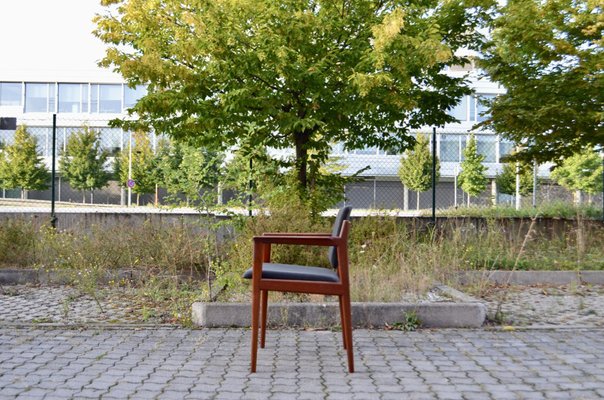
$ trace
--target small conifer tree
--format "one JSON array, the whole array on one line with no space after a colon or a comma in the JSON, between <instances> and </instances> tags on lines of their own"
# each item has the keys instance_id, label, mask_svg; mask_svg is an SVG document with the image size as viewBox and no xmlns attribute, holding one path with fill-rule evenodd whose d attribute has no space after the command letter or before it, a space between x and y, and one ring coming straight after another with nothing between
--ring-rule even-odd
<instances>
[{"instance_id":1,"label":"small conifer tree","mask_svg":"<svg viewBox=\"0 0 604 400\"><path fill-rule=\"evenodd\" d=\"M24 199L27 190L43 190L49 187L50 174L48 173L47 169L37 151L35 138L28 132L26 125L21 125L16 130L13 144L5 146L0 154L0 182L5 189L21 189L21 198Z\"/></svg>"},{"instance_id":2,"label":"small conifer tree","mask_svg":"<svg viewBox=\"0 0 604 400\"><path fill-rule=\"evenodd\" d=\"M478 153L477 148L476 140L473 134L471 134L464 152L464 159L461 164L462 171L460 173L458 179L460 186L464 192L468 194L468 207L470 204L470 197L478 195L484 191L488 182L488 179L485 174L486 168L482 163L485 157L485 156Z\"/></svg>"},{"instance_id":3,"label":"small conifer tree","mask_svg":"<svg viewBox=\"0 0 604 400\"><path fill-rule=\"evenodd\" d=\"M418 134L415 145L411 150L407 150L401 158L400 163L400 167L398 173L402 183L407 187L417 193L417 203L416 207L419 211L420 205L420 193L432 188L432 155L429 149L429 140L424 134ZM440 173L440 164L438 158L436 160L436 180L438 180Z\"/></svg>"},{"instance_id":4,"label":"small conifer tree","mask_svg":"<svg viewBox=\"0 0 604 400\"><path fill-rule=\"evenodd\" d=\"M560 185L570 190L575 191L575 199L576 203L580 204L582 199L582 193L594 194L598 192L602 191L602 163L599 155L592 149L588 149L577 153L563 160L562 164L554 169L551 174L551 178Z\"/></svg>"},{"instance_id":5,"label":"small conifer tree","mask_svg":"<svg viewBox=\"0 0 604 400\"><path fill-rule=\"evenodd\" d=\"M497 188L500 193L511 195L516 195L516 184L517 166L515 162L510 162L504 164L501 172L497 175L496 180ZM520 185L520 190L519 194L522 196L526 196L533 192L533 168L530 164L524 163L520 163L519 167Z\"/></svg>"},{"instance_id":6,"label":"small conifer tree","mask_svg":"<svg viewBox=\"0 0 604 400\"><path fill-rule=\"evenodd\" d=\"M85 191L90 191L91 195L91 204L93 201L93 191L107 185L110 178L110 173L104 169L108 158L108 152L102 149L100 143L99 134L85 125L83 128L69 137L59 162L59 167L62 175L69 183L72 188L83 192L83 204L85 201Z\"/></svg>"}]
</instances>

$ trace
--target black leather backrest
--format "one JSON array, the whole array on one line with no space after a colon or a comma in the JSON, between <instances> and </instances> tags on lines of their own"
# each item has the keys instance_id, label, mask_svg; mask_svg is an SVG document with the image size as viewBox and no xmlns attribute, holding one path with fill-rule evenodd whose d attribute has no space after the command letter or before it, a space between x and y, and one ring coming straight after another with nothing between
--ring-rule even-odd
<instances>
[{"instance_id":1,"label":"black leather backrest","mask_svg":"<svg viewBox=\"0 0 604 400\"><path fill-rule=\"evenodd\" d=\"M340 209L337 216L333 226L332 232L332 236L339 236L344 220L350 220L350 216L352 208L351 206L345 206ZM338 268L338 261L336 248L334 246L330 246L328 252L328 256L330 264L334 268Z\"/></svg>"}]
</instances>

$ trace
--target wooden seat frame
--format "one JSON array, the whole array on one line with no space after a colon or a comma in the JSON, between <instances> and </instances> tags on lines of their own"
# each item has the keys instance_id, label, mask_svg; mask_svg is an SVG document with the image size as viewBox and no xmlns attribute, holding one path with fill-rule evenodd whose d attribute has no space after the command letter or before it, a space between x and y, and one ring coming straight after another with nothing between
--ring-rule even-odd
<instances>
[{"instance_id":1,"label":"wooden seat frame","mask_svg":"<svg viewBox=\"0 0 604 400\"><path fill-rule=\"evenodd\" d=\"M354 372L351 307L349 284L348 251L348 236L350 228L350 221L344 220L338 237L327 233L267 233L253 238L254 249L253 254L252 289L252 332L251 355L251 372L256 372L259 325L261 329L260 342L261 349L265 347L268 301L268 292L273 291L331 295L338 295L341 321L342 325L342 336L344 348L347 352L348 366L349 372ZM262 264L270 261L272 244L324 246L335 246L338 262L337 272L340 282L311 281L276 279L262 279Z\"/></svg>"}]
</instances>

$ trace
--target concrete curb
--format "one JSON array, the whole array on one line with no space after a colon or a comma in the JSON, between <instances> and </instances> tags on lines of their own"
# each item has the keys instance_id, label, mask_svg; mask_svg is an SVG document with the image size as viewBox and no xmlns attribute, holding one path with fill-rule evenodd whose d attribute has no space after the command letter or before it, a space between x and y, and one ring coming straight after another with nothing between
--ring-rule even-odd
<instances>
[{"instance_id":1,"label":"concrete curb","mask_svg":"<svg viewBox=\"0 0 604 400\"><path fill-rule=\"evenodd\" d=\"M459 276L459 282L465 285L487 280L487 281L502 285L508 284L517 285L565 285L573 283L580 284L587 284L604 285L604 271L508 271L495 270L491 271L469 271L461 272Z\"/></svg>"},{"instance_id":2,"label":"concrete curb","mask_svg":"<svg viewBox=\"0 0 604 400\"><path fill-rule=\"evenodd\" d=\"M481 327L485 321L487 310L486 305L467 296L462 294L466 300L470 299L474 301L460 303L450 302L412 304L404 303L352 303L352 318L354 326L360 328L381 327L405 322L408 314L413 312L418 317L421 327L428 328L474 328ZM339 308L337 303L269 303L268 321L271 326L301 327L314 328L328 328L340 326ZM221 327L250 327L251 304L247 303L205 303L197 302L192 305L192 320L194 324L208 328ZM450 296L460 292L452 290L446 293ZM449 289L440 285L439 289L445 291Z\"/></svg>"}]
</instances>

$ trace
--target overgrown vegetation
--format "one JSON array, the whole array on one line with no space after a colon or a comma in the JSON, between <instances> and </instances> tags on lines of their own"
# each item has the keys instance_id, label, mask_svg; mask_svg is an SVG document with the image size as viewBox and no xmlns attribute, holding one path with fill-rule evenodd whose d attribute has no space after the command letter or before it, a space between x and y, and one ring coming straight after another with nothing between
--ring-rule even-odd
<instances>
[{"instance_id":1,"label":"overgrown vegetation","mask_svg":"<svg viewBox=\"0 0 604 400\"><path fill-rule=\"evenodd\" d=\"M163 322L189 322L189 306L194 301L246 301L249 296L249 283L240 276L251 264L252 250L250 237L264 232L275 231L304 232L329 230L331 220L313 218L299 205L299 213L292 214L291 208L273 208L271 215L259 214L253 218L234 217L227 222L201 219L199 223L145 224L138 226L97 226L76 232L58 232L49 228L35 229L31 222L13 219L0 225L0 265L27 267L61 271L84 293L96 299L103 296L103 288L108 284L136 290L132 300L149 319L161 314ZM436 226L427 226L418 220L389 217L366 217L353 220L350 242L351 286L353 301L399 301L404 293L426 291L436 281L454 283L457 271L477 269L550 269L555 270L604 269L604 225L587 220L561 221L555 226L533 227L527 236L531 220L488 219L479 221L459 218L442 221ZM326 249L295 246L274 246L273 261L327 266ZM134 279L130 281L106 274L125 269L132 269ZM300 295L282 295L286 301L298 299L324 301L323 297ZM233 230L237 233L233 236L224 234Z\"/></svg>"},{"instance_id":2,"label":"overgrown vegetation","mask_svg":"<svg viewBox=\"0 0 604 400\"><path fill-rule=\"evenodd\" d=\"M516 211L515 207L507 205L498 205L494 207L484 207L476 206L453 208L437 210L437 215L444 217L465 217L488 218L529 218L533 217L550 218L560 218L573 219L577 218L594 219L602 220L602 207L598 204L590 204L586 203L573 205L559 201L539 204L536 208L526 206Z\"/></svg>"}]
</instances>

